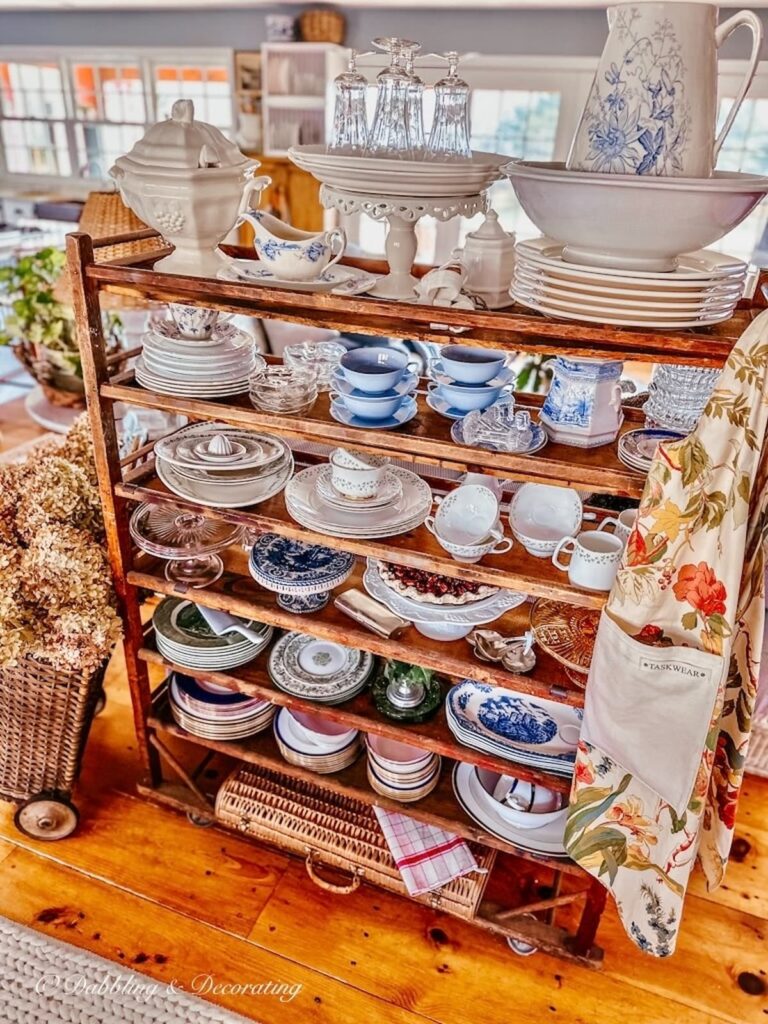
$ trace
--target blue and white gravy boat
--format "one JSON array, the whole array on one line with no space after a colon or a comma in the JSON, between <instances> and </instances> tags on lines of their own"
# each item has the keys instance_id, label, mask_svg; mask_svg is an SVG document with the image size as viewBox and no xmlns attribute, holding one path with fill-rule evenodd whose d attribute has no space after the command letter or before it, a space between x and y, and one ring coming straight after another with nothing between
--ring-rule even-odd
<instances>
[{"instance_id":1,"label":"blue and white gravy boat","mask_svg":"<svg viewBox=\"0 0 768 1024\"><path fill-rule=\"evenodd\" d=\"M302 231L263 211L242 212L237 223L248 222L254 230L254 248L261 262L283 280L307 282L317 279L324 271L338 262L343 255L346 247L346 233L339 228L317 233Z\"/></svg>"}]
</instances>

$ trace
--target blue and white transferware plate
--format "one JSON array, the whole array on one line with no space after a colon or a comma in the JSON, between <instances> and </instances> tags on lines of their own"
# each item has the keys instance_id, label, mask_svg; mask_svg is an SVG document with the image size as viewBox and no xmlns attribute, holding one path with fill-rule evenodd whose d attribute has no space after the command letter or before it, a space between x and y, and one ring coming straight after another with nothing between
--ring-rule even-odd
<instances>
[{"instance_id":1,"label":"blue and white transferware plate","mask_svg":"<svg viewBox=\"0 0 768 1024\"><path fill-rule=\"evenodd\" d=\"M439 383L450 384L459 387L464 386L475 389L482 387L492 388L505 386L516 381L516 373L509 367L503 367L501 371L492 379L482 384L465 384L464 382L458 381L447 373L440 358L431 364L430 373L430 378Z\"/></svg>"},{"instance_id":2,"label":"blue and white transferware plate","mask_svg":"<svg viewBox=\"0 0 768 1024\"><path fill-rule=\"evenodd\" d=\"M573 754L578 742L581 726L581 719L576 709L554 702L523 696L501 687L466 680L450 689L446 703L460 727L478 737L500 742L513 747L522 747L547 755Z\"/></svg>"},{"instance_id":3,"label":"blue and white transferware plate","mask_svg":"<svg viewBox=\"0 0 768 1024\"><path fill-rule=\"evenodd\" d=\"M382 420L372 420L364 419L351 413L340 398L332 400L330 407L331 416L337 421L346 425L362 429L389 430L395 429L413 419L419 410L416 401L412 396L406 396L394 415Z\"/></svg>"},{"instance_id":4,"label":"blue and white transferware plate","mask_svg":"<svg viewBox=\"0 0 768 1024\"><path fill-rule=\"evenodd\" d=\"M298 281L282 279L257 260L243 260L233 259L216 275L220 279L306 292L331 292L335 294L352 295L363 294L375 286L380 277L353 268L338 265L326 268L317 278L311 281Z\"/></svg>"},{"instance_id":5,"label":"blue and white transferware plate","mask_svg":"<svg viewBox=\"0 0 768 1024\"><path fill-rule=\"evenodd\" d=\"M260 585L275 592L298 595L316 593L330 590L344 582L353 571L355 560L354 555L318 545L307 544L271 533L258 536L251 550L249 564L250 573Z\"/></svg>"},{"instance_id":6,"label":"blue and white transferware plate","mask_svg":"<svg viewBox=\"0 0 768 1024\"><path fill-rule=\"evenodd\" d=\"M507 759L511 763L519 764L567 777L572 777L575 765L575 753L546 755L536 753L527 748L513 746L505 741L489 739L465 729L446 704L446 719L449 729L457 740L463 745L473 749Z\"/></svg>"},{"instance_id":7,"label":"blue and white transferware plate","mask_svg":"<svg viewBox=\"0 0 768 1024\"><path fill-rule=\"evenodd\" d=\"M651 465L658 444L663 442L680 440L686 435L678 431L667 430L663 429L640 428L626 432L619 438L618 453L620 460L631 467L647 471Z\"/></svg>"},{"instance_id":8,"label":"blue and white transferware plate","mask_svg":"<svg viewBox=\"0 0 768 1024\"><path fill-rule=\"evenodd\" d=\"M518 455L529 455L537 452L545 447L548 442L548 435L542 426L538 423L531 422L530 426L531 434L531 443L525 450L507 449L504 445L486 441L469 445L464 436L463 417L454 421L451 430L451 437L455 444L486 449L493 451L507 452Z\"/></svg>"},{"instance_id":9,"label":"blue and white transferware plate","mask_svg":"<svg viewBox=\"0 0 768 1024\"><path fill-rule=\"evenodd\" d=\"M402 396L411 395L418 385L419 381L418 375L407 370L394 387L388 391L377 393L376 397L381 399L392 398L398 395ZM332 375L332 382L333 390L337 391L341 396L347 396L355 398L365 398L370 397L369 393L353 387L346 377L344 367L338 367Z\"/></svg>"}]
</instances>

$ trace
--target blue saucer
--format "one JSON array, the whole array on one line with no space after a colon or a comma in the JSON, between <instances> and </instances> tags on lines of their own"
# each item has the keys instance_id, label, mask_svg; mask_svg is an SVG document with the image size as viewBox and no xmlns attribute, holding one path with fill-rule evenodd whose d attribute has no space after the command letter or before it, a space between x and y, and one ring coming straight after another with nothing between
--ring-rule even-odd
<instances>
[{"instance_id":1,"label":"blue saucer","mask_svg":"<svg viewBox=\"0 0 768 1024\"><path fill-rule=\"evenodd\" d=\"M332 418L345 425L362 429L375 430L391 430L403 425L415 417L418 411L416 400L411 396L405 396L396 414L383 420L376 420L364 419L351 413L345 406L342 398L334 399L330 405L330 411Z\"/></svg>"},{"instance_id":2,"label":"blue saucer","mask_svg":"<svg viewBox=\"0 0 768 1024\"><path fill-rule=\"evenodd\" d=\"M348 396L354 398L367 398L374 397L384 399L410 395L418 387L419 379L417 374L407 371L394 387L382 393L373 394L354 387L346 378L343 368L339 367L334 372L331 378L333 389L343 396Z\"/></svg>"}]
</instances>

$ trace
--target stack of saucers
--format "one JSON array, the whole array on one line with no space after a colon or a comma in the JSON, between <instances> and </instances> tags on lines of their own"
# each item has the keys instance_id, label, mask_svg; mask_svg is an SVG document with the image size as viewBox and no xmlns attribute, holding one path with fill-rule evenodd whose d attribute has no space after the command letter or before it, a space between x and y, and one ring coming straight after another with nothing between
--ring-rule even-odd
<instances>
[{"instance_id":1,"label":"stack of saucers","mask_svg":"<svg viewBox=\"0 0 768 1024\"><path fill-rule=\"evenodd\" d=\"M230 631L219 636L215 634L193 602L177 598L165 598L157 607L152 618L158 651L170 662L192 670L201 669L212 671L226 670L249 662L267 646L273 634L273 628L254 620L242 623L258 636L256 641L244 637L238 632Z\"/></svg>"},{"instance_id":2,"label":"stack of saucers","mask_svg":"<svg viewBox=\"0 0 768 1024\"><path fill-rule=\"evenodd\" d=\"M215 422L190 424L155 443L156 470L162 482L175 494L212 507L235 508L259 503L280 492L292 475L294 463L290 447L282 440L269 434L243 430Z\"/></svg>"},{"instance_id":3,"label":"stack of saucers","mask_svg":"<svg viewBox=\"0 0 768 1024\"><path fill-rule=\"evenodd\" d=\"M450 419L459 420L471 412L489 408L506 392L515 385L515 374L506 364L507 355L503 352L460 345L452 345L443 348L439 359L432 363L430 370L431 381L427 398L427 405L436 412Z\"/></svg>"},{"instance_id":4,"label":"stack of saucers","mask_svg":"<svg viewBox=\"0 0 768 1024\"><path fill-rule=\"evenodd\" d=\"M399 741L376 735L367 735L366 740L368 762L367 773L370 785L379 794L403 803L415 802L428 795L438 784L442 759L437 754L408 745Z\"/></svg>"},{"instance_id":5,"label":"stack of saucers","mask_svg":"<svg viewBox=\"0 0 768 1024\"><path fill-rule=\"evenodd\" d=\"M171 713L176 723L190 733L205 738L221 740L232 740L245 738L256 734L268 728L278 709L265 699L249 696L212 683L174 672L169 679L169 696Z\"/></svg>"},{"instance_id":6,"label":"stack of saucers","mask_svg":"<svg viewBox=\"0 0 768 1024\"><path fill-rule=\"evenodd\" d=\"M639 428L625 433L619 438L618 447L618 455L620 460L629 467L647 473L650 469L655 452L659 443L679 440L686 435L678 431L655 428Z\"/></svg>"},{"instance_id":7,"label":"stack of saucers","mask_svg":"<svg viewBox=\"0 0 768 1024\"><path fill-rule=\"evenodd\" d=\"M266 367L265 360L255 352L253 337L230 324L221 322L214 324L208 337L188 336L176 321L171 319L154 322L143 338L143 350L135 365L136 381L144 387L162 394L184 397L210 399L230 396L248 392L251 374Z\"/></svg>"},{"instance_id":8,"label":"stack of saucers","mask_svg":"<svg viewBox=\"0 0 768 1024\"><path fill-rule=\"evenodd\" d=\"M347 767L355 761L361 749L360 731L341 726L315 715L286 708L282 708L275 718L273 728L277 745L283 758L289 763L322 774L337 772Z\"/></svg>"},{"instance_id":9,"label":"stack of saucers","mask_svg":"<svg viewBox=\"0 0 768 1024\"><path fill-rule=\"evenodd\" d=\"M572 775L581 725L581 710L552 701L520 695L503 688L466 680L451 689L445 701L446 720L451 732L463 745L537 769L568 776Z\"/></svg>"},{"instance_id":10,"label":"stack of saucers","mask_svg":"<svg viewBox=\"0 0 768 1024\"><path fill-rule=\"evenodd\" d=\"M362 347L345 353L332 377L331 415L338 421L350 426L366 429L389 430L408 422L416 415L417 405L413 394L418 385L418 376L407 369L409 355L399 350L380 347Z\"/></svg>"},{"instance_id":11,"label":"stack of saucers","mask_svg":"<svg viewBox=\"0 0 768 1024\"><path fill-rule=\"evenodd\" d=\"M278 688L294 696L330 705L339 704L352 698L362 691L367 684L374 664L374 657L369 653L297 632L291 632L282 636L275 644L270 653L268 671L271 679Z\"/></svg>"}]
</instances>

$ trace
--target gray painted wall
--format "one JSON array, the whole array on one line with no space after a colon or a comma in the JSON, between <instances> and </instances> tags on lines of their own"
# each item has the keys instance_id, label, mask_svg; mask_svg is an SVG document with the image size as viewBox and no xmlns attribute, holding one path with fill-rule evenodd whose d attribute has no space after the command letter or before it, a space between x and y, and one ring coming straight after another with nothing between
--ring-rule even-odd
<instances>
[{"instance_id":1,"label":"gray painted wall","mask_svg":"<svg viewBox=\"0 0 768 1024\"><path fill-rule=\"evenodd\" d=\"M443 51L453 49L490 54L587 56L599 55L606 33L604 13L598 10L502 11L472 10L470 0L467 9L447 13L394 7L387 10L347 10L348 27L347 42L361 50L375 36L396 34L421 40L429 50ZM0 13L0 45L136 46L219 46L254 50L264 39L264 16L267 10L281 11L289 8L228 9L224 6L216 10L131 12L118 10L78 12L54 11ZM748 54L748 34L740 30L722 51L725 57L741 58ZM768 13L760 12L768 27Z\"/></svg>"}]
</instances>

